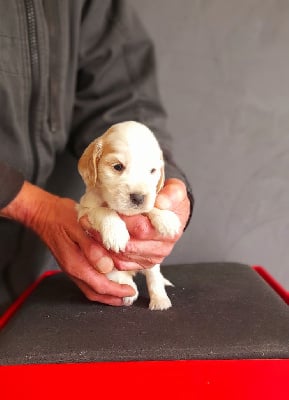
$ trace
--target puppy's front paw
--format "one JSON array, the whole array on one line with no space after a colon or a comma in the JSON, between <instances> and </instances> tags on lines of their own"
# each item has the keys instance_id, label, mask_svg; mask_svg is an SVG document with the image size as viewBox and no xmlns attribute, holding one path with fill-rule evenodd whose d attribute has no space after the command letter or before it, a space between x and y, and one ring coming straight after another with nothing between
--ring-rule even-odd
<instances>
[{"instance_id":1,"label":"puppy's front paw","mask_svg":"<svg viewBox=\"0 0 289 400\"><path fill-rule=\"evenodd\" d=\"M135 295L134 296L126 297L123 298L123 304L126 306L131 306L135 301L137 299L139 295L139 293L137 289L136 285L132 285L130 282L130 285L134 288L135 292Z\"/></svg>"},{"instance_id":2,"label":"puppy's front paw","mask_svg":"<svg viewBox=\"0 0 289 400\"><path fill-rule=\"evenodd\" d=\"M165 297L161 297L153 296L150 301L149 308L151 310L165 310L171 307L172 305L170 300L167 296Z\"/></svg>"},{"instance_id":3,"label":"puppy's front paw","mask_svg":"<svg viewBox=\"0 0 289 400\"><path fill-rule=\"evenodd\" d=\"M102 237L103 243L106 248L115 252L124 251L127 244L130 238L129 233L124 222L119 218L107 218L102 226L101 225L100 233Z\"/></svg>"},{"instance_id":4,"label":"puppy's front paw","mask_svg":"<svg viewBox=\"0 0 289 400\"><path fill-rule=\"evenodd\" d=\"M138 297L139 293L136 285L134 281L133 282L133 277L134 273L127 271L119 271L115 269L113 269L109 274L108 272L107 277L111 280L120 284L125 284L129 285L134 289L135 293L133 296L123 298L123 303L125 306L129 306L133 304L133 303Z\"/></svg>"},{"instance_id":5,"label":"puppy's front paw","mask_svg":"<svg viewBox=\"0 0 289 400\"><path fill-rule=\"evenodd\" d=\"M154 208L148 215L151 222L158 232L164 236L171 237L173 237L179 232L181 224L179 219L177 215L171 211L167 210L161 210Z\"/></svg>"}]
</instances>

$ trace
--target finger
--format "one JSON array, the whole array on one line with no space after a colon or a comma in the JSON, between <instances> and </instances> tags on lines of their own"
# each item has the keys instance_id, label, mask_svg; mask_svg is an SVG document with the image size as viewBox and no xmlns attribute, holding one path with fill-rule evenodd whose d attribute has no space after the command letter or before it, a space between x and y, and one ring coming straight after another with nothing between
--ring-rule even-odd
<instances>
[{"instance_id":1,"label":"finger","mask_svg":"<svg viewBox=\"0 0 289 400\"><path fill-rule=\"evenodd\" d=\"M156 207L162 209L168 209L174 212L179 218L181 222L182 227L185 227L189 217L190 213L190 201L188 197L187 190L185 184L181 181L177 179L169 179L164 187L157 197L156 202Z\"/></svg>"},{"instance_id":2,"label":"finger","mask_svg":"<svg viewBox=\"0 0 289 400\"><path fill-rule=\"evenodd\" d=\"M159 193L156 199L155 206L160 209L174 210L176 206L187 198L187 190L185 184L181 180L177 179L170 179L166 181L165 185Z\"/></svg>"},{"instance_id":3,"label":"finger","mask_svg":"<svg viewBox=\"0 0 289 400\"><path fill-rule=\"evenodd\" d=\"M114 264L110 256L108 251L98 242L97 242L89 235L84 231L81 228L74 237L72 235L71 239L78 244L82 250L90 264L98 271L102 273L106 273L110 272L113 268ZM87 224L88 220L84 217L84 223Z\"/></svg>"},{"instance_id":4,"label":"finger","mask_svg":"<svg viewBox=\"0 0 289 400\"><path fill-rule=\"evenodd\" d=\"M134 289L130 286L126 284L119 284L110 280L103 274L101 274L92 269L87 268L84 273L81 274L76 278L86 284L95 295L107 295L121 298L126 297L133 296L135 293Z\"/></svg>"},{"instance_id":5,"label":"finger","mask_svg":"<svg viewBox=\"0 0 289 400\"><path fill-rule=\"evenodd\" d=\"M122 306L123 304L123 299L118 297L107 295L102 295L98 294L91 290L91 288L83 282L75 278L72 278L73 282L76 284L86 297L88 300L100 302L101 303L110 305L115 306Z\"/></svg>"},{"instance_id":6,"label":"finger","mask_svg":"<svg viewBox=\"0 0 289 400\"><path fill-rule=\"evenodd\" d=\"M131 257L140 255L144 258L151 256L158 258L164 258L170 254L174 245L175 241L156 241L154 240L150 241L146 241L131 239L127 244L125 252L125 256L131 256Z\"/></svg>"},{"instance_id":7,"label":"finger","mask_svg":"<svg viewBox=\"0 0 289 400\"><path fill-rule=\"evenodd\" d=\"M128 259L124 262L127 264L120 264L118 269L121 270L126 270L128 264L130 260L134 263L138 262L137 263L138 267L139 266L138 270L142 270L145 269L150 268L157 264L161 264L164 258L153 257L147 256L148 257L136 256L132 256L128 255L127 258Z\"/></svg>"},{"instance_id":8,"label":"finger","mask_svg":"<svg viewBox=\"0 0 289 400\"><path fill-rule=\"evenodd\" d=\"M182 222L187 220L189 209L189 201L187 197L187 192L185 184L180 179L170 179L165 182L165 185L156 198L155 207L157 208L170 210L179 215ZM149 219L143 215L136 216L129 216L131 217L122 216L123 219L131 236L143 240L169 240L158 233L152 225ZM176 239L172 240L176 242Z\"/></svg>"},{"instance_id":9,"label":"finger","mask_svg":"<svg viewBox=\"0 0 289 400\"><path fill-rule=\"evenodd\" d=\"M153 241L146 242L134 240L131 239L124 253L119 254L115 257L113 259L115 266L118 270L136 270L153 267L153 265L162 263L165 257L166 257L171 253L174 243L165 244L162 242L157 242Z\"/></svg>"},{"instance_id":10,"label":"finger","mask_svg":"<svg viewBox=\"0 0 289 400\"><path fill-rule=\"evenodd\" d=\"M124 216L122 215L121 217L125 223L128 230L131 238L136 238L140 240L151 240L156 239L156 240L160 238L160 234L156 232L155 228L154 228L149 219L149 218L143 215L129 216Z\"/></svg>"},{"instance_id":11,"label":"finger","mask_svg":"<svg viewBox=\"0 0 289 400\"><path fill-rule=\"evenodd\" d=\"M78 245L72 242L64 241L58 254L58 259L60 267L71 277L86 284L96 295L108 295L121 298L126 297L133 296L135 293L134 289L129 285L119 284L108 279L105 274L102 274L98 272L90 265L82 251Z\"/></svg>"},{"instance_id":12,"label":"finger","mask_svg":"<svg viewBox=\"0 0 289 400\"><path fill-rule=\"evenodd\" d=\"M88 219L87 215L85 215L79 219L79 222L82 227L86 232L87 230L87 233L92 229Z\"/></svg>"},{"instance_id":13,"label":"finger","mask_svg":"<svg viewBox=\"0 0 289 400\"><path fill-rule=\"evenodd\" d=\"M129 261L129 256L126 261L118 261L116 264L116 268L120 271L141 271L148 268L152 268L155 264L160 264L160 262L155 261L144 258L138 257L138 264L134 261ZM137 265L137 268L134 266Z\"/></svg>"},{"instance_id":14,"label":"finger","mask_svg":"<svg viewBox=\"0 0 289 400\"><path fill-rule=\"evenodd\" d=\"M90 287L97 293L100 294L113 296L118 297L122 297L120 298L133 296L135 295L135 291L132 287L132 286L125 284L120 284L110 280L104 275L100 274L97 280L99 282L89 282Z\"/></svg>"},{"instance_id":15,"label":"finger","mask_svg":"<svg viewBox=\"0 0 289 400\"><path fill-rule=\"evenodd\" d=\"M86 257L89 262L98 272L103 273L107 273L111 272L114 267L114 264L112 258L110 257L108 252L100 245L90 238L89 240L83 241L80 245L81 248Z\"/></svg>"},{"instance_id":16,"label":"finger","mask_svg":"<svg viewBox=\"0 0 289 400\"><path fill-rule=\"evenodd\" d=\"M143 269L144 267L136 262L131 260L128 260L128 258L121 259L118 257L113 258L115 268L121 271L138 271Z\"/></svg>"}]
</instances>

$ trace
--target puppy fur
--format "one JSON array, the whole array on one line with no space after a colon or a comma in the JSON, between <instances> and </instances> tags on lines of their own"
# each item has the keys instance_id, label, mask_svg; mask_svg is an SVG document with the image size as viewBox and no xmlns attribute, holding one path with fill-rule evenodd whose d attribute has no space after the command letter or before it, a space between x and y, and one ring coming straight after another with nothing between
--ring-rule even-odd
<instances>
[{"instance_id":1,"label":"puppy fur","mask_svg":"<svg viewBox=\"0 0 289 400\"><path fill-rule=\"evenodd\" d=\"M129 239L129 233L119 214L127 215L146 214L155 228L163 236L174 237L180 229L180 222L177 216L171 211L158 209L154 207L156 196L163 186L164 180L164 162L161 149L153 133L143 124L131 120L114 125L101 136L93 141L85 150L78 163L78 169L86 187L86 192L81 198L77 208L79 218L86 215L92 227L100 233L105 247L109 250L116 252L124 251ZM160 264L142 271L146 278L150 299L149 309L154 310L163 310L171 307L171 302L165 290L165 285L173 285L160 273ZM123 299L125 305L130 305L138 298L138 291L133 278L136 272L126 271L114 270L106 275L115 282L128 284L132 286L136 293L134 297L127 297Z\"/></svg>"}]
</instances>

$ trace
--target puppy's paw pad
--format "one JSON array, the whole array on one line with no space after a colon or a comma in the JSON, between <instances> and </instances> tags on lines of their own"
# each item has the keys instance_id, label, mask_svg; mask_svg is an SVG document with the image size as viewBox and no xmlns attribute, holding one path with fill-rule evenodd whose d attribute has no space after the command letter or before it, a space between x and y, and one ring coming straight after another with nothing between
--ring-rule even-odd
<instances>
[{"instance_id":1,"label":"puppy's paw pad","mask_svg":"<svg viewBox=\"0 0 289 400\"><path fill-rule=\"evenodd\" d=\"M170 299L167 297L154 297L150 299L149 309L152 310L165 310L171 307L172 305Z\"/></svg>"},{"instance_id":2,"label":"puppy's paw pad","mask_svg":"<svg viewBox=\"0 0 289 400\"><path fill-rule=\"evenodd\" d=\"M177 215L171 211L167 210L159 210L159 212L154 214L150 216L151 221L153 225L158 231L158 232L164 236L173 237L179 232L181 224L179 219Z\"/></svg>"}]
</instances>

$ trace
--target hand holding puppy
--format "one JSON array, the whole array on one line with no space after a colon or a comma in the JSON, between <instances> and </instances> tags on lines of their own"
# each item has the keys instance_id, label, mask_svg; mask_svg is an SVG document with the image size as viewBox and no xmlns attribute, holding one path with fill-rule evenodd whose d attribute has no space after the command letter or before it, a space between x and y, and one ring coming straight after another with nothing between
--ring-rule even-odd
<instances>
[{"instance_id":1,"label":"hand holding puppy","mask_svg":"<svg viewBox=\"0 0 289 400\"><path fill-rule=\"evenodd\" d=\"M171 252L174 246L182 235L185 226L188 220L190 211L190 201L188 198L185 184L180 179L168 179L156 198L155 206L160 209L172 211L177 215L180 221L181 225L179 232L173 238L164 236L157 232L147 217L143 215L129 216L121 216L122 220L125 222L130 235L130 239L124 251L120 253L116 253L110 252L109 255L113 261L115 267L120 270L135 270L149 268L156 264L160 264ZM80 222L84 230L87 231L92 238L99 243L101 243L101 237L91 226L88 221L87 217L81 217ZM104 271L102 272L109 272L109 268ZM105 262L102 264L105 266Z\"/></svg>"},{"instance_id":2,"label":"hand holding puppy","mask_svg":"<svg viewBox=\"0 0 289 400\"><path fill-rule=\"evenodd\" d=\"M135 293L131 286L118 284L109 280L103 273L97 271L108 267L111 261L111 268L113 263L104 247L88 236L77 221L76 204L73 200L56 196L26 181L21 190L12 202L6 207L1 210L0 215L4 217L17 221L30 228L38 235L51 251L60 267L77 285L82 291L88 299L101 302L110 305L119 306L123 304L122 298L126 296L131 296Z\"/></svg>"},{"instance_id":3,"label":"hand holding puppy","mask_svg":"<svg viewBox=\"0 0 289 400\"><path fill-rule=\"evenodd\" d=\"M190 213L190 200L188 199L186 187L184 183L178 179L170 179L165 182L163 189L159 193L156 199L155 207L164 210L170 210L178 216L181 224L179 231L173 238L166 236L160 235L152 225L148 218L142 216L122 217L126 224L131 237L125 251L122 255L122 259L114 260L116 268L121 269L130 269L132 265L130 263L134 261L139 268L150 268L152 265L161 263L171 252L174 246L182 235Z\"/></svg>"}]
</instances>

